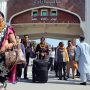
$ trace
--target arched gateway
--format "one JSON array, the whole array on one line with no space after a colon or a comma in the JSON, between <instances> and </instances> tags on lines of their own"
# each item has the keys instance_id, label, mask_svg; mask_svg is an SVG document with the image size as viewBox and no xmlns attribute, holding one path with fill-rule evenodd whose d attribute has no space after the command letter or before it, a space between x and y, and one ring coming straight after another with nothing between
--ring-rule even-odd
<instances>
[{"instance_id":1,"label":"arched gateway","mask_svg":"<svg viewBox=\"0 0 90 90\"><path fill-rule=\"evenodd\" d=\"M77 0L26 0L8 0L7 6L7 14L8 16L7 21L14 26L15 29L17 34L20 35L28 34L30 35L30 39L36 39L42 37L40 36L44 36L48 38L63 39L77 38L80 36L78 35L83 35L83 31L80 26L80 23L85 20L84 11L84 0L79 0L78 5L76 1ZM80 13L79 11L80 9Z\"/></svg>"}]
</instances>

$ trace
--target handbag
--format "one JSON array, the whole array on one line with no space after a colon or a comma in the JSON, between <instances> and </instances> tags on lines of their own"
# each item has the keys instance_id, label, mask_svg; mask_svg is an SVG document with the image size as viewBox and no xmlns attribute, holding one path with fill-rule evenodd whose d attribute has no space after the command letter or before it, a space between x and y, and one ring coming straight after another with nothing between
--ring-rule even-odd
<instances>
[{"instance_id":1,"label":"handbag","mask_svg":"<svg viewBox=\"0 0 90 90\"><path fill-rule=\"evenodd\" d=\"M14 65L14 64L17 60L17 53L15 49L11 50L9 50L5 52L5 62L6 66Z\"/></svg>"},{"instance_id":2,"label":"handbag","mask_svg":"<svg viewBox=\"0 0 90 90\"><path fill-rule=\"evenodd\" d=\"M17 49L17 62L16 60L17 64L25 64L26 63L26 59L24 54L23 53L21 49Z\"/></svg>"},{"instance_id":3,"label":"handbag","mask_svg":"<svg viewBox=\"0 0 90 90\"><path fill-rule=\"evenodd\" d=\"M73 61L73 65L74 71L76 69L77 70L78 69L78 65L76 61Z\"/></svg>"}]
</instances>

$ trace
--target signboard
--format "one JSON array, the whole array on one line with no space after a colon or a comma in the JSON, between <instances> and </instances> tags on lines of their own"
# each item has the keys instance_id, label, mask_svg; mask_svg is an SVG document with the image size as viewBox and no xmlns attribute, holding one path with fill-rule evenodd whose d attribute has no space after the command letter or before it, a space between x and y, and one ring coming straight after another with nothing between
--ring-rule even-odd
<instances>
[{"instance_id":1,"label":"signboard","mask_svg":"<svg viewBox=\"0 0 90 90\"><path fill-rule=\"evenodd\" d=\"M49 4L54 4L61 3L62 0L34 0L33 3L33 5L39 5L46 4L44 5Z\"/></svg>"}]
</instances>

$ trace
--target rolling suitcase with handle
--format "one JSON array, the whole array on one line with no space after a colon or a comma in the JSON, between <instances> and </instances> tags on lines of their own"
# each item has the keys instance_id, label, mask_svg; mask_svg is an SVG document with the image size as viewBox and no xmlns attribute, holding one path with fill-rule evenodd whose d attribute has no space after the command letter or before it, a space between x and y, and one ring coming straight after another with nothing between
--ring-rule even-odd
<instances>
[{"instance_id":1,"label":"rolling suitcase with handle","mask_svg":"<svg viewBox=\"0 0 90 90\"><path fill-rule=\"evenodd\" d=\"M33 60L32 74L32 81L35 82L39 82L46 83L48 79L48 61L44 60L42 60L36 59L38 60Z\"/></svg>"}]
</instances>

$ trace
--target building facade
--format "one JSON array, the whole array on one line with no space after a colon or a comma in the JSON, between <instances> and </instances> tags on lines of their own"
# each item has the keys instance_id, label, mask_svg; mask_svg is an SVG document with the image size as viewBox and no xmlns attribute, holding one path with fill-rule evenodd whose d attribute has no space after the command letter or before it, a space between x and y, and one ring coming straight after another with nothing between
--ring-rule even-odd
<instances>
[{"instance_id":1,"label":"building facade","mask_svg":"<svg viewBox=\"0 0 90 90\"><path fill-rule=\"evenodd\" d=\"M9 24L12 24L16 31L16 32L18 35L29 34L32 40L33 39L40 38L42 36L48 37L49 38L64 39L68 38L66 39L78 38L80 34L81 35L84 35L86 37L86 41L89 43L90 43L89 38L90 38L89 31L90 33L89 29L90 27L88 19L89 20L90 20L89 11L90 13L89 8L90 0L26 0L28 1L22 0L8 0L7 3L7 22L9 22Z\"/></svg>"}]
</instances>

